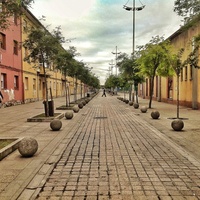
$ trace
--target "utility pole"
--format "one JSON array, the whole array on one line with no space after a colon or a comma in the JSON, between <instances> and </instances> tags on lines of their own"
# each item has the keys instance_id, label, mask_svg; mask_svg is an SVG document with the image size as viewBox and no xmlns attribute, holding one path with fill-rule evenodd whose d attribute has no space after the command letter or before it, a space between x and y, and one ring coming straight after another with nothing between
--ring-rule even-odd
<instances>
[{"instance_id":1,"label":"utility pole","mask_svg":"<svg viewBox=\"0 0 200 200\"><path fill-rule=\"evenodd\" d=\"M115 64L114 65L113 60L110 61L112 62L108 64L111 65L111 76L113 74L113 70L112 72L113 67Z\"/></svg>"},{"instance_id":2,"label":"utility pole","mask_svg":"<svg viewBox=\"0 0 200 200\"><path fill-rule=\"evenodd\" d=\"M133 39L132 37L133 41L133 45L132 50L133 57L134 59L135 45L135 8L134 10L135 6L135 0L133 0Z\"/></svg>"},{"instance_id":3,"label":"utility pole","mask_svg":"<svg viewBox=\"0 0 200 200\"><path fill-rule=\"evenodd\" d=\"M116 47L116 52L113 52L111 53L116 55L116 65L115 63L116 71L116 76L117 74L117 62L118 54L122 53L117 51L117 45Z\"/></svg>"}]
</instances>

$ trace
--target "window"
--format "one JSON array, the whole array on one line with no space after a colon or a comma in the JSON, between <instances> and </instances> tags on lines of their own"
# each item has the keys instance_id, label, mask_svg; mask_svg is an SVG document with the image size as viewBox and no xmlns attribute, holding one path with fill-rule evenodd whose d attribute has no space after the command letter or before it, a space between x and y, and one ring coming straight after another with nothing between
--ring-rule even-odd
<instances>
[{"instance_id":1,"label":"window","mask_svg":"<svg viewBox=\"0 0 200 200\"><path fill-rule=\"evenodd\" d=\"M25 90L28 90L28 77L25 77Z\"/></svg>"},{"instance_id":2,"label":"window","mask_svg":"<svg viewBox=\"0 0 200 200\"><path fill-rule=\"evenodd\" d=\"M18 76L14 76L14 89L19 89L19 77Z\"/></svg>"},{"instance_id":3,"label":"window","mask_svg":"<svg viewBox=\"0 0 200 200\"><path fill-rule=\"evenodd\" d=\"M14 40L13 45L14 45L13 48L13 53L16 55L18 55L18 42Z\"/></svg>"},{"instance_id":4,"label":"window","mask_svg":"<svg viewBox=\"0 0 200 200\"><path fill-rule=\"evenodd\" d=\"M26 32L27 30L27 21L25 20L23 20L23 31Z\"/></svg>"},{"instance_id":5,"label":"window","mask_svg":"<svg viewBox=\"0 0 200 200\"><path fill-rule=\"evenodd\" d=\"M1 1L0 6L0 12L4 11L3 10L3 3Z\"/></svg>"},{"instance_id":6,"label":"window","mask_svg":"<svg viewBox=\"0 0 200 200\"><path fill-rule=\"evenodd\" d=\"M185 81L187 81L188 75L188 68L189 67L185 66Z\"/></svg>"},{"instance_id":7,"label":"window","mask_svg":"<svg viewBox=\"0 0 200 200\"><path fill-rule=\"evenodd\" d=\"M24 51L24 57L26 58L28 55L28 50L25 46Z\"/></svg>"},{"instance_id":8,"label":"window","mask_svg":"<svg viewBox=\"0 0 200 200\"><path fill-rule=\"evenodd\" d=\"M193 68L190 64L190 80L194 79L193 78Z\"/></svg>"},{"instance_id":9,"label":"window","mask_svg":"<svg viewBox=\"0 0 200 200\"><path fill-rule=\"evenodd\" d=\"M1 76L1 89L7 89L7 75L4 73L2 73Z\"/></svg>"},{"instance_id":10,"label":"window","mask_svg":"<svg viewBox=\"0 0 200 200\"><path fill-rule=\"evenodd\" d=\"M34 77L33 82L33 90L36 90L36 79Z\"/></svg>"},{"instance_id":11,"label":"window","mask_svg":"<svg viewBox=\"0 0 200 200\"><path fill-rule=\"evenodd\" d=\"M6 35L2 33L0 33L0 48L5 50L6 48Z\"/></svg>"},{"instance_id":12,"label":"window","mask_svg":"<svg viewBox=\"0 0 200 200\"><path fill-rule=\"evenodd\" d=\"M39 80L39 90L43 89L42 88L42 82L40 78Z\"/></svg>"},{"instance_id":13,"label":"window","mask_svg":"<svg viewBox=\"0 0 200 200\"><path fill-rule=\"evenodd\" d=\"M183 80L183 68L181 68L181 71L180 74L181 72L180 76L182 82Z\"/></svg>"},{"instance_id":14,"label":"window","mask_svg":"<svg viewBox=\"0 0 200 200\"><path fill-rule=\"evenodd\" d=\"M17 18L18 20L17 15L15 12L13 15L13 21L16 26L17 24Z\"/></svg>"},{"instance_id":15,"label":"window","mask_svg":"<svg viewBox=\"0 0 200 200\"><path fill-rule=\"evenodd\" d=\"M0 1L0 12L5 11L5 6L4 5L5 1L1 0L3 1Z\"/></svg>"}]
</instances>

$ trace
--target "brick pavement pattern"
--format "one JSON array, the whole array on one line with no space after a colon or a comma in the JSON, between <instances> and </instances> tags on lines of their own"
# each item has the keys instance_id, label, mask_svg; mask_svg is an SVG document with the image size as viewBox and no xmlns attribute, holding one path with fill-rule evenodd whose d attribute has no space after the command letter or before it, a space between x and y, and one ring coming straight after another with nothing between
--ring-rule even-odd
<instances>
[{"instance_id":1,"label":"brick pavement pattern","mask_svg":"<svg viewBox=\"0 0 200 200\"><path fill-rule=\"evenodd\" d=\"M66 134L60 145L65 147L60 158L43 184L35 199L42 200L46 199L55 200L59 199L72 200L80 199L93 200L109 199L118 200L168 200L172 199L179 200L186 199L191 200L200 199L200 162L194 158L191 154L186 151L148 123L142 119L134 112L134 108L126 105L113 96L102 97L99 93L82 111L76 118L76 124ZM64 127L62 131L67 131Z\"/></svg>"}]
</instances>

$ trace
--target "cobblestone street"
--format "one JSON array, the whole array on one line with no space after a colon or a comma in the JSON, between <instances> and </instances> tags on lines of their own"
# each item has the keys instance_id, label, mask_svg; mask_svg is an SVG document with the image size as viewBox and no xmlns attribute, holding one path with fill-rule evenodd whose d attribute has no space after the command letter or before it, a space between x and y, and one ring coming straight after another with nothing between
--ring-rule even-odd
<instances>
[{"instance_id":1,"label":"cobblestone street","mask_svg":"<svg viewBox=\"0 0 200 200\"><path fill-rule=\"evenodd\" d=\"M200 199L200 163L190 154L148 123L140 118L134 111L134 109L129 107L122 102L111 96L103 97L99 94L83 109L81 115L76 117L76 124L66 135L61 144L65 149L57 163L35 199L89 199L93 200L98 199L128 200L135 199L135 200L144 199L150 200L157 199L167 200L172 199L178 200L185 199ZM62 131L66 131L64 127Z\"/></svg>"}]
</instances>

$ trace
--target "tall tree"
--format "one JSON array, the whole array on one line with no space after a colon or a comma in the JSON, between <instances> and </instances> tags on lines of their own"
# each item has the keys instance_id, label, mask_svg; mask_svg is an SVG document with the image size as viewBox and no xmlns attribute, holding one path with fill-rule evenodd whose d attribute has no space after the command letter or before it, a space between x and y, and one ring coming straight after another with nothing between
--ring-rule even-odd
<instances>
[{"instance_id":1,"label":"tall tree","mask_svg":"<svg viewBox=\"0 0 200 200\"><path fill-rule=\"evenodd\" d=\"M34 63L34 68L36 64L37 65L42 64L42 69L44 74L44 78L46 94L46 98L45 100L47 113L46 111L45 113L47 117L49 116L48 91L47 76L46 69L48 69L52 66L54 61L55 61L55 57L61 48L61 43L63 43L64 39L62 35L60 27L56 27L52 32L52 33L48 32L45 28L42 27L38 28L32 28L28 34L27 39L23 42L23 46L27 49L27 54L24 60L30 63Z\"/></svg>"},{"instance_id":2,"label":"tall tree","mask_svg":"<svg viewBox=\"0 0 200 200\"><path fill-rule=\"evenodd\" d=\"M143 82L144 80L143 76L139 73L140 68L139 67L137 61L136 63L136 58L132 56L133 57L128 57L128 55L126 54L121 54L118 59L121 60L118 63L119 69L122 74L122 76L126 78L127 81L132 82L133 82L134 86L134 89L136 93L136 101L138 104L138 84ZM131 92L131 88L132 84L130 84L130 94ZM134 98L133 96L133 100L134 102Z\"/></svg>"},{"instance_id":3,"label":"tall tree","mask_svg":"<svg viewBox=\"0 0 200 200\"><path fill-rule=\"evenodd\" d=\"M150 42L143 46L139 46L139 52L140 56L137 61L140 66L142 75L147 76L150 80L150 95L149 108L151 108L153 95L154 83L154 79L157 74L160 75L166 76L170 70L169 54L171 46L169 42L162 37L158 36L154 36L150 41Z\"/></svg>"},{"instance_id":4,"label":"tall tree","mask_svg":"<svg viewBox=\"0 0 200 200\"><path fill-rule=\"evenodd\" d=\"M18 17L24 13L24 10L31 6L31 4L35 1L33 0L1 0L0 3L0 29L7 29L9 27L10 23L10 22L9 18L15 15Z\"/></svg>"},{"instance_id":5,"label":"tall tree","mask_svg":"<svg viewBox=\"0 0 200 200\"><path fill-rule=\"evenodd\" d=\"M174 10L177 14L178 15L184 17L184 19L186 22L191 20L196 15L200 14L200 0L175 0L174 5Z\"/></svg>"},{"instance_id":6,"label":"tall tree","mask_svg":"<svg viewBox=\"0 0 200 200\"><path fill-rule=\"evenodd\" d=\"M178 52L174 54L172 53L170 58L170 62L173 69L176 74L177 80L177 118L178 120L180 115L179 106L179 95L180 91L179 86L180 75L183 68L184 66L185 68L186 62L187 61L182 61L182 57L184 50L182 47Z\"/></svg>"},{"instance_id":7,"label":"tall tree","mask_svg":"<svg viewBox=\"0 0 200 200\"><path fill-rule=\"evenodd\" d=\"M114 88L117 88L115 87L120 86L120 80L118 76L114 75L111 75L106 79L105 86L107 88L113 89L113 93L114 92Z\"/></svg>"},{"instance_id":8,"label":"tall tree","mask_svg":"<svg viewBox=\"0 0 200 200\"><path fill-rule=\"evenodd\" d=\"M67 77L68 73L73 66L74 61L72 52L69 50L70 51L63 49L61 50L60 50L56 56L55 60L56 68L60 70L64 77L65 83L65 92L66 102L66 106L67 108L70 104L70 98L69 89L67 85Z\"/></svg>"}]
</instances>

